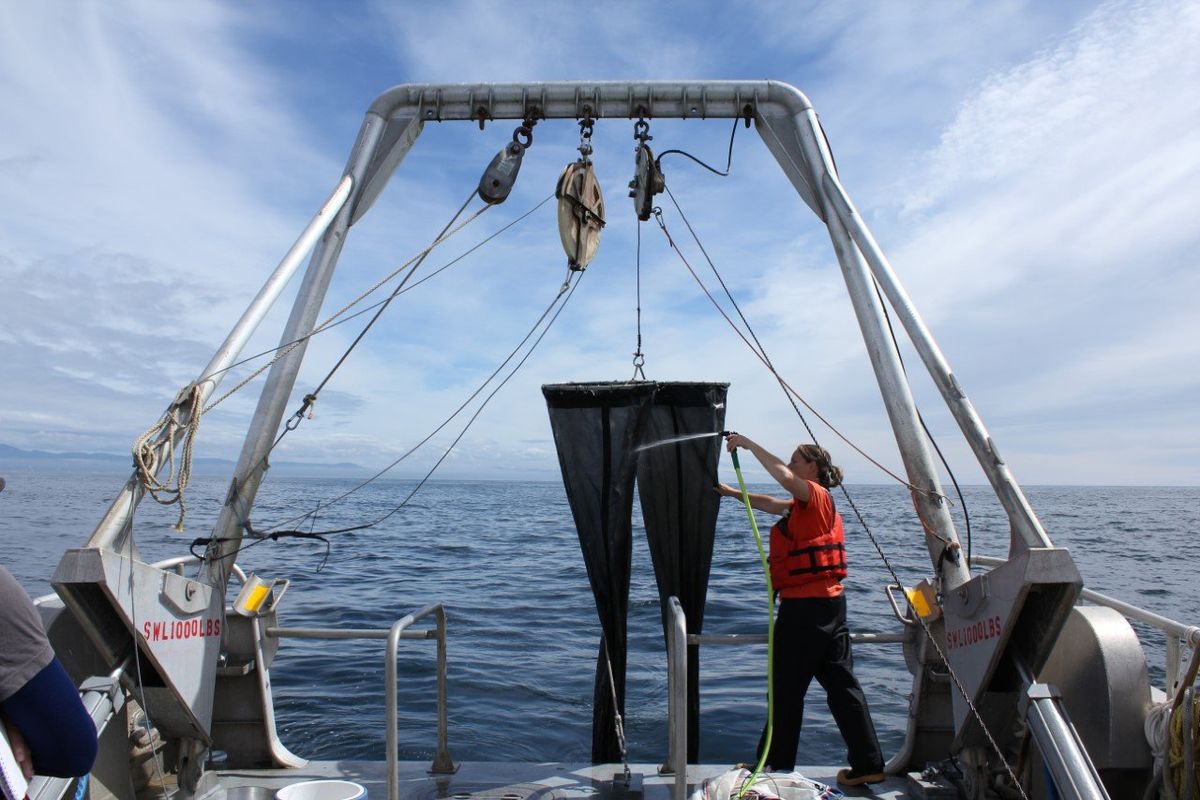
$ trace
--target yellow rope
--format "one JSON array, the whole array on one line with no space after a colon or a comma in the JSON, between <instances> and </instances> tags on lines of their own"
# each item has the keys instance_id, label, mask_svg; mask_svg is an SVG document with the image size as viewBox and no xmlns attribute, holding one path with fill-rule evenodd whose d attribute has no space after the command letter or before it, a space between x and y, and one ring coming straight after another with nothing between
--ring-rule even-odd
<instances>
[{"instance_id":1,"label":"yellow rope","mask_svg":"<svg viewBox=\"0 0 1200 800\"><path fill-rule=\"evenodd\" d=\"M1169 725L1169 747L1167 751L1164 774L1164 780L1170 782L1176 796L1182 800L1193 800L1200 797L1200 699L1190 692L1183 703L1171 713ZM1190 787L1186 786L1189 777L1187 773L1189 766L1191 771Z\"/></svg>"}]
</instances>

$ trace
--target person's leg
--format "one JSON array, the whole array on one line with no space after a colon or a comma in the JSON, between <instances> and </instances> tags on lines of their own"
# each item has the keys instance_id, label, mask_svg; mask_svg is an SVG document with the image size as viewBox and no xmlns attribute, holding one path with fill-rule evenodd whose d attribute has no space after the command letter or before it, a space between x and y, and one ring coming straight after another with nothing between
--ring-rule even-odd
<instances>
[{"instance_id":1,"label":"person's leg","mask_svg":"<svg viewBox=\"0 0 1200 800\"><path fill-rule=\"evenodd\" d=\"M789 771L794 770L803 717L805 696L819 662L822 646L813 646L804 600L783 600L781 604L775 626L773 670L774 700L774 719L772 739L766 762L775 771ZM756 752L761 758L766 732L765 727Z\"/></svg>"},{"instance_id":2,"label":"person's leg","mask_svg":"<svg viewBox=\"0 0 1200 800\"><path fill-rule=\"evenodd\" d=\"M875 775L883 772L884 762L864 692L853 672L853 662L849 632L845 619L845 601L843 596L839 601L831 631L832 636L824 661L814 675L826 691L828 706L848 747L848 761L854 773Z\"/></svg>"},{"instance_id":3,"label":"person's leg","mask_svg":"<svg viewBox=\"0 0 1200 800\"><path fill-rule=\"evenodd\" d=\"M11 697L0 704L0 710L22 733L30 749L36 774L54 777L77 777L89 773L97 753L97 737L95 725L80 700L76 687L56 657Z\"/></svg>"}]
</instances>

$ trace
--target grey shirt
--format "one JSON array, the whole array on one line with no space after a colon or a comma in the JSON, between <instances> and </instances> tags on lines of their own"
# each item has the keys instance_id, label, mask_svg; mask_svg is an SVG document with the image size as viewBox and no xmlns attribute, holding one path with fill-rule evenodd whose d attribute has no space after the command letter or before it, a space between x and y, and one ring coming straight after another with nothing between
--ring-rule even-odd
<instances>
[{"instance_id":1,"label":"grey shirt","mask_svg":"<svg viewBox=\"0 0 1200 800\"><path fill-rule=\"evenodd\" d=\"M0 702L6 701L51 662L55 654L49 643L39 613L28 595L6 568L0 565Z\"/></svg>"}]
</instances>

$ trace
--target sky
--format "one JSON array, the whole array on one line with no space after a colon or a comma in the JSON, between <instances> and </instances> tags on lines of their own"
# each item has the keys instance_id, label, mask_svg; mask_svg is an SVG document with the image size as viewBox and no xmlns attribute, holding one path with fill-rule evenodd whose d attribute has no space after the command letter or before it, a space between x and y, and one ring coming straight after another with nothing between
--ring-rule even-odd
<instances>
[{"instance_id":1,"label":"sky","mask_svg":"<svg viewBox=\"0 0 1200 800\"><path fill-rule=\"evenodd\" d=\"M246 305L338 181L368 105L393 84L536 80L774 79L798 86L819 112L843 180L1021 484L1200 485L1200 270L1195 269L1200 238L1200 6L1193 2L762 2L652 4L279 2L53 2L0 4L0 443L24 449L123 453L206 364ZM632 378L639 303L646 378L730 382L727 424L783 455L808 435L786 398L700 291L653 221L638 228L626 190L634 169L632 120L602 120L595 125L595 164L609 219L597 254L565 309L521 369L491 399L439 469L439 477L559 479L541 384ZM439 426L514 349L558 291L566 269L552 202L391 305L321 393L315 413L282 441L274 459L386 466ZM838 436L894 471L900 462L826 231L790 187L754 130L737 130L731 176L722 179L679 157L663 159L667 183L781 374L840 434L807 415L817 437L859 484L891 480ZM339 309L425 247L471 193L489 159L511 138L512 122L429 124L374 209L351 229L322 317ZM512 195L435 250L417 275L426 275L544 201L578 145L578 127L564 120L540 124ZM922 415L961 483L985 480L913 349L900 345ZM203 416L196 455L236 459L261 377ZM729 121L650 121L655 151L678 148L723 167ZM362 328L364 316L312 339L289 412L325 377ZM397 477L422 476L461 431L475 404L392 472ZM296 281L244 355L275 346ZM707 267L666 198L664 220L694 266ZM220 391L234 387L264 358L228 375Z\"/></svg>"}]
</instances>

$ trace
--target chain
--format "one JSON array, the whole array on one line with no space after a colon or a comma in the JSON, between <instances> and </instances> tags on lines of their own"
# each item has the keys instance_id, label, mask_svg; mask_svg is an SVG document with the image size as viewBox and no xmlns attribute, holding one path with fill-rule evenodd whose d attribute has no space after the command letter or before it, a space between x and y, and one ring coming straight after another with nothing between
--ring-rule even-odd
<instances>
[{"instance_id":1,"label":"chain","mask_svg":"<svg viewBox=\"0 0 1200 800\"><path fill-rule=\"evenodd\" d=\"M581 155L581 161L586 164L590 162L590 157L593 152L593 147L591 141L595 121L590 115L579 121L580 131L580 143L578 149Z\"/></svg>"},{"instance_id":2,"label":"chain","mask_svg":"<svg viewBox=\"0 0 1200 800\"><path fill-rule=\"evenodd\" d=\"M525 117L522 124L515 129L513 133L513 142L524 149L528 149L533 143L533 129L537 122L540 115L537 107L531 107L527 109Z\"/></svg>"},{"instance_id":3,"label":"chain","mask_svg":"<svg viewBox=\"0 0 1200 800\"><path fill-rule=\"evenodd\" d=\"M637 110L639 117L634 126L634 139L638 141L640 145L644 145L653 138L649 133L649 124L645 117L645 108L639 105Z\"/></svg>"}]
</instances>

